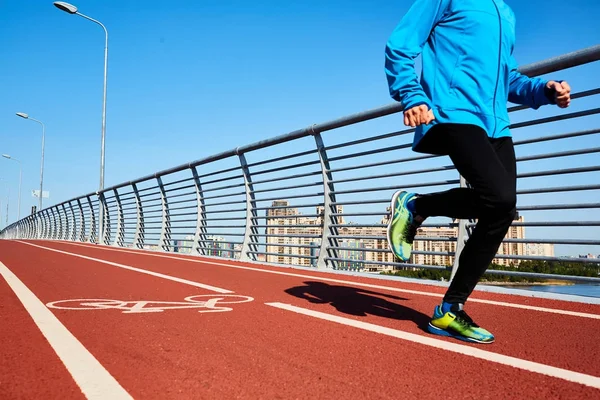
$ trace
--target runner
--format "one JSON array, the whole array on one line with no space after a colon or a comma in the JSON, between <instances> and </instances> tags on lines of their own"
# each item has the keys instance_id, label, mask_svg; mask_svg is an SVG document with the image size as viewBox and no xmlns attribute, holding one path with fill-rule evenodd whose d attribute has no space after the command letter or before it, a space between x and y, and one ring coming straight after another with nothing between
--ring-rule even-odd
<instances>
[{"instance_id":1,"label":"runner","mask_svg":"<svg viewBox=\"0 0 600 400\"><path fill-rule=\"evenodd\" d=\"M541 105L556 104L563 109L570 105L570 86L565 82L530 78L519 73L512 53L515 42L515 17L510 7L501 0L416 0L393 32L387 43L385 67L391 97L404 105L404 124L415 128L413 151L431 154L448 155L459 172L469 182L470 188L458 188L432 194L420 194L398 191L392 197L388 239L390 248L401 261L409 260L414 238L418 228L426 218L436 216L464 219L478 219L477 224L460 256L458 269L440 305L436 306L428 328L431 333L479 343L493 343L494 336L474 322L463 309L465 302L492 261L516 214L516 162L507 108L508 101L538 109ZM415 71L415 59L422 53L423 68L420 82Z\"/></svg>"}]
</instances>

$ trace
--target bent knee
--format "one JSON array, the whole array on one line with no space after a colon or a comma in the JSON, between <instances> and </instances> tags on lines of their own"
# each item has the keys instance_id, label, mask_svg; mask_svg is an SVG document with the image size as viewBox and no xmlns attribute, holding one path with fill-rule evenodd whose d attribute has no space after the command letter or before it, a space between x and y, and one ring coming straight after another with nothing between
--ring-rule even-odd
<instances>
[{"instance_id":1,"label":"bent knee","mask_svg":"<svg viewBox=\"0 0 600 400\"><path fill-rule=\"evenodd\" d=\"M513 215L513 217L516 213L516 209L517 199L515 191L507 191L499 193L492 198L489 205L496 211Z\"/></svg>"}]
</instances>

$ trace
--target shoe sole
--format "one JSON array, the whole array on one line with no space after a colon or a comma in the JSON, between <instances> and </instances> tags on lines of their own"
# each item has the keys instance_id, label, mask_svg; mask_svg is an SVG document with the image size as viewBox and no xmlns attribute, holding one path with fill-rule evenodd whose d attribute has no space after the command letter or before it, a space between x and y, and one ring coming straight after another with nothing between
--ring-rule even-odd
<instances>
[{"instance_id":1,"label":"shoe sole","mask_svg":"<svg viewBox=\"0 0 600 400\"><path fill-rule=\"evenodd\" d=\"M471 342L481 344L489 344L494 343L495 339L493 339L490 341L483 341L467 337L462 335L454 334L446 330L436 327L429 323L428 326L428 331L433 334L446 337L450 337L467 342Z\"/></svg>"},{"instance_id":2,"label":"shoe sole","mask_svg":"<svg viewBox=\"0 0 600 400\"><path fill-rule=\"evenodd\" d=\"M391 230L394 217L395 203L396 205L397 200L402 192L402 190L397 191L393 194L390 204L390 217L389 222L387 228L387 237L388 249L398 258L402 260L404 259L394 252L394 250L391 244Z\"/></svg>"}]
</instances>

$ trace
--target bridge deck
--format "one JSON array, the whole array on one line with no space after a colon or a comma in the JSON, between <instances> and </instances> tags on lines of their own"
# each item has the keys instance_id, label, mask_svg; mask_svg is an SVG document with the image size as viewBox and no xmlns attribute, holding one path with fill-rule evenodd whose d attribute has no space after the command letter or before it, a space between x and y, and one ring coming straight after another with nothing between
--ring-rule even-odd
<instances>
[{"instance_id":1,"label":"bridge deck","mask_svg":"<svg viewBox=\"0 0 600 400\"><path fill-rule=\"evenodd\" d=\"M473 345L428 334L425 329L434 306L440 302L444 287L428 285L170 254L137 251L62 242L32 242L0 241L0 265L1 325L0 398L129 398L149 399L182 398L223 399L419 399L440 398L452 393L452 398L542 399L547 398L582 399L600 398L600 347L596 339L600 328L600 305L589 304L476 291L467 308L476 321L496 334L496 344Z\"/></svg>"}]
</instances>

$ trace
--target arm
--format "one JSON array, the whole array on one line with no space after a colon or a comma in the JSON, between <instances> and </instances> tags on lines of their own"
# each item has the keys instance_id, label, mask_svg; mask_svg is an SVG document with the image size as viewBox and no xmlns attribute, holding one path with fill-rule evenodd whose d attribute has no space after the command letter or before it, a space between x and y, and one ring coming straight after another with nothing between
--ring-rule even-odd
<instances>
[{"instance_id":1,"label":"arm","mask_svg":"<svg viewBox=\"0 0 600 400\"><path fill-rule=\"evenodd\" d=\"M388 40L385 51L385 69L391 97L395 100L401 102L406 110L422 104L427 104L431 108L430 100L426 96L419 82L415 69L415 59L421 54L423 47L427 41L433 28L441 19L451 0L416 0L397 26Z\"/></svg>"},{"instance_id":2,"label":"arm","mask_svg":"<svg viewBox=\"0 0 600 400\"><path fill-rule=\"evenodd\" d=\"M551 104L556 104L555 97L556 91L548 86L548 81L538 78L530 78L518 72L517 64L513 56L510 55L509 90L508 101L518 104L527 105L533 109L537 109L541 106Z\"/></svg>"}]
</instances>

